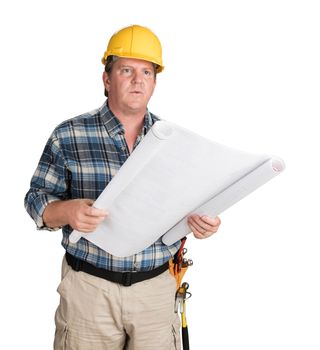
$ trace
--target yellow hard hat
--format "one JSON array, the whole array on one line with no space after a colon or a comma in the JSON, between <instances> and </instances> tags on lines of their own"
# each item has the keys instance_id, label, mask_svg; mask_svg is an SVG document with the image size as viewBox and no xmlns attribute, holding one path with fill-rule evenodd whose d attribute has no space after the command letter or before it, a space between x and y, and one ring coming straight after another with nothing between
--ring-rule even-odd
<instances>
[{"instance_id":1,"label":"yellow hard hat","mask_svg":"<svg viewBox=\"0 0 320 350\"><path fill-rule=\"evenodd\" d=\"M131 25L120 30L113 35L109 41L107 49L102 59L102 62L105 66L108 56L113 55L128 58L142 59L154 63L158 66L157 73L161 72L164 68L162 61L162 49L160 41L154 33L148 28L137 25Z\"/></svg>"}]
</instances>

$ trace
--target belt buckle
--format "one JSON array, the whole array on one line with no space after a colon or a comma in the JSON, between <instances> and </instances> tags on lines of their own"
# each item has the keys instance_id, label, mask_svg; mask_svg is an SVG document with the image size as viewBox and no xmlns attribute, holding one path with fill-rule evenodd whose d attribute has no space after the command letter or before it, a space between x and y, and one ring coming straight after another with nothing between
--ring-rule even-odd
<instances>
[{"instance_id":1,"label":"belt buckle","mask_svg":"<svg viewBox=\"0 0 320 350\"><path fill-rule=\"evenodd\" d=\"M122 285L126 287L133 285L132 284L132 276L134 272L124 272L122 276Z\"/></svg>"}]
</instances>

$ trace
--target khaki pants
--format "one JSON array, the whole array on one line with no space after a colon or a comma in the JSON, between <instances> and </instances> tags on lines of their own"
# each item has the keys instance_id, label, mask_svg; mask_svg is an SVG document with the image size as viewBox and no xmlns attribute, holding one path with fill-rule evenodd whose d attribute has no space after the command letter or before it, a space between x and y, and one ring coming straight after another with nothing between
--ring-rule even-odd
<instances>
[{"instance_id":1,"label":"khaki pants","mask_svg":"<svg viewBox=\"0 0 320 350\"><path fill-rule=\"evenodd\" d=\"M85 273L73 271L64 258L62 268L62 280L58 288L60 296L60 303L55 315L56 331L54 345L54 350L174 350L181 349L179 332L180 324L178 314L174 313L174 306L176 286L175 280L168 271L154 278L125 287Z\"/></svg>"}]
</instances>

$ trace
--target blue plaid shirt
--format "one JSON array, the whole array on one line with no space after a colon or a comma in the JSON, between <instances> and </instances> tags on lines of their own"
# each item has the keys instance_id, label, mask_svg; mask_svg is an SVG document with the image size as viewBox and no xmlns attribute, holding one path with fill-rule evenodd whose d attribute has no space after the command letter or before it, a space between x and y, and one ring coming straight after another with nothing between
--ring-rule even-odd
<instances>
[{"instance_id":1,"label":"blue plaid shirt","mask_svg":"<svg viewBox=\"0 0 320 350\"><path fill-rule=\"evenodd\" d=\"M102 107L93 111L63 122L54 130L47 143L31 181L31 187L25 198L25 207L39 229L51 229L44 225L42 217L45 207L51 202L58 200L65 200L79 198L87 198L95 200L100 194L130 155L124 136L124 127L111 111L105 101ZM167 262L179 249L180 241L168 247L159 239L152 245L141 252L129 257L121 258L111 255L82 237L76 244L69 243L69 236L72 231L71 226L67 225L62 228L63 236L62 245L69 253L96 266L115 271L144 271L153 269ZM158 118L147 110L144 121L144 125L134 147L138 144Z\"/></svg>"}]
</instances>

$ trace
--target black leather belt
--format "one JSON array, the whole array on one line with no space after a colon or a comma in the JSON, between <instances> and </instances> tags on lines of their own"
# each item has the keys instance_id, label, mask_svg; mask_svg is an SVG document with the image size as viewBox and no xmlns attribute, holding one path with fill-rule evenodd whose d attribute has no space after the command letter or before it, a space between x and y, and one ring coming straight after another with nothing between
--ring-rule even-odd
<instances>
[{"instance_id":1,"label":"black leather belt","mask_svg":"<svg viewBox=\"0 0 320 350\"><path fill-rule=\"evenodd\" d=\"M76 258L67 252L66 253L66 257L67 263L71 266L73 270L78 271L82 271L87 273L107 280L116 283L118 283L124 286L130 286L135 283L150 279L159 275L167 270L169 266L169 262L154 269L149 271L134 272L117 272L108 270L101 268L96 267L89 263L80 259Z\"/></svg>"}]
</instances>

